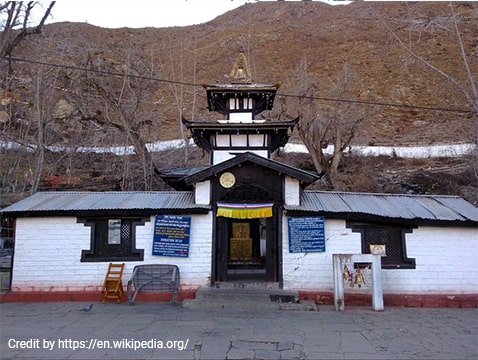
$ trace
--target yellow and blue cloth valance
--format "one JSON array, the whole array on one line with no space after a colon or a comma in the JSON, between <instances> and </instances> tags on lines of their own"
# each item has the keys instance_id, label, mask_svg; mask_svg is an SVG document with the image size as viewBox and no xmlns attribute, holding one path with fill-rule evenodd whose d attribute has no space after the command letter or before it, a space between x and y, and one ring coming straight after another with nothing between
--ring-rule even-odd
<instances>
[{"instance_id":1,"label":"yellow and blue cloth valance","mask_svg":"<svg viewBox=\"0 0 478 360\"><path fill-rule=\"evenodd\" d=\"M273 203L250 203L246 204L232 203L217 202L217 217L221 216L230 218L243 219L261 218L268 217L272 217L272 209Z\"/></svg>"}]
</instances>

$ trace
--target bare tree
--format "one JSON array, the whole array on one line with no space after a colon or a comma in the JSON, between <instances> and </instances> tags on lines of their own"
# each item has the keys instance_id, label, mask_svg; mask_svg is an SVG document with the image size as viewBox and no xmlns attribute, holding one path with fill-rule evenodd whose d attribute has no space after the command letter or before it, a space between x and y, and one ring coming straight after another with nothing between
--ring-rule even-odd
<instances>
[{"instance_id":1,"label":"bare tree","mask_svg":"<svg viewBox=\"0 0 478 360\"><path fill-rule=\"evenodd\" d=\"M184 116L184 110L186 107L190 108L194 117L196 105L196 87L194 86L191 94L187 92L185 85L189 74L186 66L192 58L192 69L188 70L192 72L190 82L195 83L196 77L196 59L197 53L195 36L190 37L186 37L182 31L179 32L179 43L172 36L168 40L168 44L163 46L157 55L157 60L158 66L157 70L162 78L169 79L167 83L172 97L172 102L175 106L178 118L178 127L181 138L185 142L184 151L184 159L181 161L185 164L188 163L190 150L188 146L188 141L187 136L184 131L182 120ZM191 101L191 105L187 104L189 98Z\"/></svg>"},{"instance_id":2,"label":"bare tree","mask_svg":"<svg viewBox=\"0 0 478 360\"><path fill-rule=\"evenodd\" d=\"M26 2L20 1L9 1L0 3L0 19L2 27L0 37L0 59L3 59L11 55L12 51L19 45L21 41L31 35L40 33L56 1L52 1L47 8L39 23L35 26L31 26L32 9L36 6L40 6L39 2L33 1Z\"/></svg>"},{"instance_id":3,"label":"bare tree","mask_svg":"<svg viewBox=\"0 0 478 360\"><path fill-rule=\"evenodd\" d=\"M12 165L2 168L4 184L3 190L8 192L5 184L16 184L9 190L14 191L23 182L23 190L27 190L31 193L36 192L45 178L45 165L49 146L60 144L61 132L58 127L54 125L55 119L54 112L59 99L58 92L56 90L59 70L56 68L46 67L42 65L30 65L24 73L24 81L29 83L22 92L17 92L13 115L13 119L2 128L2 137L21 148L17 151L6 151L4 155L5 160ZM55 171L53 166L46 171ZM57 175L53 172L48 175Z\"/></svg>"},{"instance_id":4,"label":"bare tree","mask_svg":"<svg viewBox=\"0 0 478 360\"><path fill-rule=\"evenodd\" d=\"M448 29L454 33L456 37L456 41L460 50L460 54L467 76L466 81L461 81L452 74L445 71L424 56L419 54L418 50L414 49L414 43L411 39L410 29L407 41L401 39L397 32L391 27L383 17L380 17L380 21L387 29L403 50L410 56L426 67L432 70L441 76L447 81L454 85L464 96L469 102L475 114L476 121L478 121L478 84L475 78L476 74L472 73L470 62L475 62L477 60L471 61L465 50L465 47L458 25L457 15L455 13L453 2L450 2L451 15L450 17L451 23Z\"/></svg>"},{"instance_id":5,"label":"bare tree","mask_svg":"<svg viewBox=\"0 0 478 360\"><path fill-rule=\"evenodd\" d=\"M104 101L102 106L104 110L102 116L88 115L87 117L102 126L108 127L123 134L125 138L125 145L133 146L134 152L139 159L142 177L141 184L135 183L133 179L127 180L130 176L130 165L126 156L125 161L122 189L138 189L151 190L152 176L160 172L153 161L142 132L143 127L151 123L147 116L144 104L148 97L153 93L152 82L140 76L145 70L144 65L139 59L131 59L134 55L131 47L123 65L110 64L89 58L89 67L97 71L88 73L85 79L88 87ZM119 66L122 70L123 76L117 76Z\"/></svg>"},{"instance_id":6,"label":"bare tree","mask_svg":"<svg viewBox=\"0 0 478 360\"><path fill-rule=\"evenodd\" d=\"M31 188L29 193L35 193L39 186L43 170L45 155L45 122L46 122L44 110L43 95L42 78L41 71L36 80L35 89L35 112L37 132L37 139L36 160L33 179Z\"/></svg>"},{"instance_id":7,"label":"bare tree","mask_svg":"<svg viewBox=\"0 0 478 360\"><path fill-rule=\"evenodd\" d=\"M476 145L471 164L476 179L478 180L478 83L476 78L477 72L471 70L477 68L478 64L476 53L467 54L465 44L459 27L460 17L456 13L454 4L450 1L450 16L446 18L432 18L418 24L415 21L408 27L406 36L400 36L398 29L394 29L392 25L383 16L377 15L380 21L403 50L412 58L426 68L431 70L440 76L447 82L453 85L464 97L469 103L474 115L474 126L475 130L472 138ZM458 56L461 58L462 64L465 70L466 79L459 79L457 75L442 67L427 56L420 53L419 45L423 32L432 32L435 27L439 27L446 36L454 36L459 50ZM469 10L471 14L475 13L476 18L476 5L466 4L464 6L475 7ZM416 37L416 41L412 40Z\"/></svg>"},{"instance_id":8,"label":"bare tree","mask_svg":"<svg viewBox=\"0 0 478 360\"><path fill-rule=\"evenodd\" d=\"M7 61L18 46L28 37L40 33L56 1L51 2L45 10L39 22L35 26L33 16L33 9L42 6L39 2L33 1L26 2L20 1L0 2L0 73L2 74L0 94L8 105L3 113L7 118L2 121L1 137L6 140L13 140L17 143L21 143L25 146L30 147L34 146L36 154L33 170L24 170L23 176L19 178L20 169L27 169L23 151L12 152L9 156L5 156L4 162L10 164L2 170L2 191L15 191L23 181L23 189L30 187L30 192L35 192L40 182L44 160L44 113L42 105L42 81L38 73L33 92L32 102L34 107L33 111L36 121L30 121L22 116L17 115L21 113L25 114L29 111L16 108L25 108L25 104L20 105L23 94L12 90L13 70L11 63ZM37 137L32 137L32 133L36 133ZM31 156L26 158L31 161ZM15 117L15 123L11 122Z\"/></svg>"},{"instance_id":9,"label":"bare tree","mask_svg":"<svg viewBox=\"0 0 478 360\"><path fill-rule=\"evenodd\" d=\"M327 187L336 190L343 190L344 185L340 179L339 168L343 155L350 146L358 127L364 118L367 110L363 105L345 101L352 96L351 84L354 80L354 73L344 65L343 71L338 79L328 79L327 85L321 85L319 80L314 73L309 71L307 59L303 57L298 70L299 77L296 81L298 88L294 91L299 95L291 97L279 107L288 111L298 111L300 118L297 128L300 137L310 154L316 171L324 174L324 179ZM324 102L319 100L319 94L325 94L331 98L343 98L344 102ZM331 148L331 154L326 150ZM291 117L290 113L287 117Z\"/></svg>"}]
</instances>

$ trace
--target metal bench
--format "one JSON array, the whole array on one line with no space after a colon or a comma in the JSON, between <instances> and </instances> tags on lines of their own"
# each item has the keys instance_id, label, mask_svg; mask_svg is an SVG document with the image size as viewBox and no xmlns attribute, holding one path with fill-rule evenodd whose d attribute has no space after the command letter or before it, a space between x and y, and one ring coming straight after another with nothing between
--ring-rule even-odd
<instances>
[{"instance_id":1,"label":"metal bench","mask_svg":"<svg viewBox=\"0 0 478 360\"><path fill-rule=\"evenodd\" d=\"M162 264L151 264L147 265L138 265L134 267L132 276L131 277L127 284L127 294L130 305L134 305L135 300L139 292L146 292L169 291L173 291L173 297L172 301L175 305L177 301L177 294L180 283L180 274L179 269L176 265Z\"/></svg>"}]
</instances>

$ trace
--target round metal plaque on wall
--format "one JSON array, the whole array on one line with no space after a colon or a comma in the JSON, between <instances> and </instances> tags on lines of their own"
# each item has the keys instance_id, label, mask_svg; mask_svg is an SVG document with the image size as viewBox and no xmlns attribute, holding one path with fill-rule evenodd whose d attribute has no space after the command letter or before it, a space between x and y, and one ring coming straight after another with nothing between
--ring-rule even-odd
<instances>
[{"instance_id":1,"label":"round metal plaque on wall","mask_svg":"<svg viewBox=\"0 0 478 360\"><path fill-rule=\"evenodd\" d=\"M234 174L230 172L226 172L222 174L219 179L220 185L225 188L230 188L233 186L234 186L236 180Z\"/></svg>"}]
</instances>

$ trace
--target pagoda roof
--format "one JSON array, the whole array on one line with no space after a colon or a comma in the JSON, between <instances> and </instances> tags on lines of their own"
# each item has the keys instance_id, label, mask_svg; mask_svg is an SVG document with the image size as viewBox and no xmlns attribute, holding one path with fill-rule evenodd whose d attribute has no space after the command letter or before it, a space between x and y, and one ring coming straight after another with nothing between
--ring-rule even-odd
<instances>
[{"instance_id":1,"label":"pagoda roof","mask_svg":"<svg viewBox=\"0 0 478 360\"><path fill-rule=\"evenodd\" d=\"M237 122L226 120L220 120L215 122L207 121L193 121L182 119L183 124L188 128L196 144L207 151L211 151L211 137L220 134L265 134L270 135L269 151L273 152L282 146L285 146L293 129L299 120L299 116L295 119L291 120L253 120L250 122Z\"/></svg>"},{"instance_id":2,"label":"pagoda roof","mask_svg":"<svg viewBox=\"0 0 478 360\"><path fill-rule=\"evenodd\" d=\"M261 132L260 129L269 129L288 128L293 127L299 122L299 116L295 119L290 120L253 120L249 122L239 122L227 120L206 121L204 120L188 120L183 117L182 120L183 124L189 129L199 128L204 130L208 129L215 130L221 129L220 130L225 132L229 131L233 133L237 133L237 129L244 129L251 128L255 130L254 132Z\"/></svg>"},{"instance_id":3,"label":"pagoda roof","mask_svg":"<svg viewBox=\"0 0 478 360\"><path fill-rule=\"evenodd\" d=\"M275 85L266 84L244 83L236 83L232 84L217 84L203 85L206 91L207 97L207 105L209 110L217 112L226 115L230 112L228 105L229 99L243 97L254 98L255 102L254 109L251 111L256 115L266 110L272 110L277 89L280 87L280 83Z\"/></svg>"},{"instance_id":4,"label":"pagoda roof","mask_svg":"<svg viewBox=\"0 0 478 360\"><path fill-rule=\"evenodd\" d=\"M317 172L302 170L271 159L266 158L250 152L245 152L223 162L217 164L204 167L172 169L162 171L160 175L167 183L177 190L192 190L195 183L203 181L216 176L220 173L228 170L234 167L247 162L273 170L279 173L287 175L299 180L303 188L321 178L322 174L318 174Z\"/></svg>"},{"instance_id":5,"label":"pagoda roof","mask_svg":"<svg viewBox=\"0 0 478 360\"><path fill-rule=\"evenodd\" d=\"M202 84L206 91L248 91L261 92L265 91L270 92L276 92L280 86L280 83L273 85L273 84L243 83L229 83L227 84Z\"/></svg>"}]
</instances>

